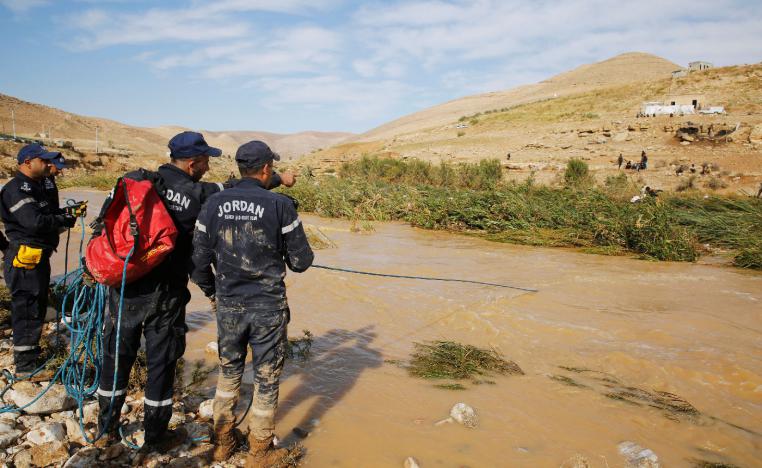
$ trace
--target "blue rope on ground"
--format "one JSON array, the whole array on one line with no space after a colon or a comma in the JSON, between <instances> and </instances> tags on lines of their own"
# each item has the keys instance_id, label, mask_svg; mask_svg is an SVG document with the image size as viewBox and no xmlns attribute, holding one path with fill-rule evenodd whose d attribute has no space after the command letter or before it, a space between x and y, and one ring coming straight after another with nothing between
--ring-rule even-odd
<instances>
[{"instance_id":1,"label":"blue rope on ground","mask_svg":"<svg viewBox=\"0 0 762 468\"><path fill-rule=\"evenodd\" d=\"M342 268L313 264L311 268L316 268L362 275L406 279L412 279L433 281L452 282L464 283L512 289L530 292L539 292L539 290L531 288L520 287L502 284L463 279L415 276L378 273Z\"/></svg>"},{"instance_id":2,"label":"blue rope on ground","mask_svg":"<svg viewBox=\"0 0 762 468\"><path fill-rule=\"evenodd\" d=\"M112 394L107 422L94 439L90 439L85 431L83 405L97 392L103 353L103 345L102 334L108 290L106 286L100 284L88 285L83 280L84 267L81 263L85 234L85 222L80 218L82 231L79 249L79 268L68 272L68 252L70 237L70 230L67 234L64 275L53 284L54 291L62 291L60 305L57 309L56 334L56 343L60 343L59 317L70 333L70 349L69 354L45 388L31 401L23 406L7 405L0 407L0 413L22 411L37 402L56 383L60 381L66 391L77 403L80 429L84 438L88 443L92 443L101 437L110 423L115 396ZM118 366L122 308L127 264L134 251L134 246L124 261L124 265L117 322L116 358L114 376L114 385L116 385ZM1 371L9 383L0 393L0 400L14 383L31 378L43 370L50 362L50 357L46 362L30 374L16 377L7 370Z\"/></svg>"}]
</instances>

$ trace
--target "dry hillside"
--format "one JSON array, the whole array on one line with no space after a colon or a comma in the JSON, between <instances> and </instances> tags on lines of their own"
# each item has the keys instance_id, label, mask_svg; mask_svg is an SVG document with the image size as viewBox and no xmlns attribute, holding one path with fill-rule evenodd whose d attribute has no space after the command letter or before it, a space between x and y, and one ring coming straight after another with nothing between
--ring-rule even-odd
<instances>
[{"instance_id":1,"label":"dry hillside","mask_svg":"<svg viewBox=\"0 0 762 468\"><path fill-rule=\"evenodd\" d=\"M661 58L641 53L629 53L598 63L580 67L534 85L458 99L399 119L372 130L344 144L313 154L301 162L318 167L332 165L367 154L406 158L413 157L434 162L445 161L457 162L493 158L502 160L507 178L525 178L532 174L540 181L554 181L569 159L574 157L586 160L600 179L617 172L614 161L621 152L626 160L638 161L643 149L650 157L649 170L632 175L643 183L670 190L686 183L693 163L699 168L703 162L713 165L713 174L693 182L700 187L707 184L726 191L753 190L762 178L762 64L716 68L673 79L670 72L679 67ZM727 111L724 115L699 115L645 118L636 117L643 101L664 101L675 94L702 94L705 105L724 105ZM689 121L704 134L724 134L723 138L684 140L675 136ZM684 176L676 176L676 170L682 165L687 169Z\"/></svg>"},{"instance_id":2,"label":"dry hillside","mask_svg":"<svg viewBox=\"0 0 762 468\"><path fill-rule=\"evenodd\" d=\"M0 93L0 133L12 134L11 109L15 111L16 133L21 136L40 139L49 144L55 141L70 141L75 149L82 152L95 152L96 127L98 128L99 152L117 156L134 156L165 157L168 139L177 133L188 129L175 126L151 128L134 127L107 119L81 116L43 105L28 102ZM251 139L262 139L287 159L295 159L314 150L331 146L353 135L349 133L335 132L302 132L291 134L282 134L246 131L231 131L215 132L202 130L210 144L220 147L226 154L233 154L239 145Z\"/></svg>"}]
</instances>

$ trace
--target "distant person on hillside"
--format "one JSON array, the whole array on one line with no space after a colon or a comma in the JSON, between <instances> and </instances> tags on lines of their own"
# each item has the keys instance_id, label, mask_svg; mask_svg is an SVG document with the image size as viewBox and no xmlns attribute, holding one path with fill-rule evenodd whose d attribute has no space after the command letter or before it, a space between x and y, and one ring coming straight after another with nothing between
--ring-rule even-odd
<instances>
[{"instance_id":1,"label":"distant person on hillside","mask_svg":"<svg viewBox=\"0 0 762 468\"><path fill-rule=\"evenodd\" d=\"M506 160L510 160L511 158L511 153L509 153L511 152L507 153Z\"/></svg>"},{"instance_id":2,"label":"distant person on hillside","mask_svg":"<svg viewBox=\"0 0 762 468\"><path fill-rule=\"evenodd\" d=\"M617 159L618 166L618 170L619 168L620 170L624 160L622 153L620 153Z\"/></svg>"},{"instance_id":3,"label":"distant person on hillside","mask_svg":"<svg viewBox=\"0 0 762 468\"><path fill-rule=\"evenodd\" d=\"M690 169L689 169L692 174L695 174L696 172L695 164L692 163L690 167Z\"/></svg>"},{"instance_id":4,"label":"distant person on hillside","mask_svg":"<svg viewBox=\"0 0 762 468\"><path fill-rule=\"evenodd\" d=\"M679 176L683 174L685 170L685 166L681 164L676 169L676 175Z\"/></svg>"},{"instance_id":5,"label":"distant person on hillside","mask_svg":"<svg viewBox=\"0 0 762 468\"><path fill-rule=\"evenodd\" d=\"M641 156L641 160L638 167L638 171L641 169L646 170L647 168L648 158L645 151L642 151Z\"/></svg>"},{"instance_id":6,"label":"distant person on hillside","mask_svg":"<svg viewBox=\"0 0 762 468\"><path fill-rule=\"evenodd\" d=\"M702 163L701 175L706 175L710 174L711 170L708 163L704 162L705 163Z\"/></svg>"},{"instance_id":7,"label":"distant person on hillside","mask_svg":"<svg viewBox=\"0 0 762 468\"><path fill-rule=\"evenodd\" d=\"M630 160L627 160L625 167L625 169L630 169L632 168L632 164Z\"/></svg>"}]
</instances>

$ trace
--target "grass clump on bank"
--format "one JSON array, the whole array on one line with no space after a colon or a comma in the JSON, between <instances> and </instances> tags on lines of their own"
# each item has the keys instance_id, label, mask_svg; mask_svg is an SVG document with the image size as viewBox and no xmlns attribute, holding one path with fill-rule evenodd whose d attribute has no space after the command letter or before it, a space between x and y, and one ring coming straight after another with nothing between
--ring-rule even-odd
<instances>
[{"instance_id":1,"label":"grass clump on bank","mask_svg":"<svg viewBox=\"0 0 762 468\"><path fill-rule=\"evenodd\" d=\"M427 379L445 379L460 380L471 379L474 384L490 383L494 382L475 379L479 376L488 376L493 374L508 375L523 375L521 368L514 362L503 359L497 352L449 341L436 341L423 343L414 343L414 351L407 367L408 373L412 376ZM437 388L456 390L462 390L466 388L460 383L445 383L436 385Z\"/></svg>"},{"instance_id":2,"label":"grass clump on bank","mask_svg":"<svg viewBox=\"0 0 762 468\"><path fill-rule=\"evenodd\" d=\"M613 254L634 253L646 258L675 261L696 261L705 243L737 252L734 264L748 268L762 268L762 200L714 197L705 199L694 193L647 197L640 203L630 203L630 198L640 190L625 177L610 177L602 187L594 183L583 161L570 162L562 187L537 186L530 179L523 183L501 181L496 174L497 160L489 163L449 165L366 157L356 162L343 164L339 177L312 178L289 189L289 193L298 199L302 208L323 216L376 221L401 220L418 227L471 233L497 241L532 245L578 247L598 253Z\"/></svg>"}]
</instances>

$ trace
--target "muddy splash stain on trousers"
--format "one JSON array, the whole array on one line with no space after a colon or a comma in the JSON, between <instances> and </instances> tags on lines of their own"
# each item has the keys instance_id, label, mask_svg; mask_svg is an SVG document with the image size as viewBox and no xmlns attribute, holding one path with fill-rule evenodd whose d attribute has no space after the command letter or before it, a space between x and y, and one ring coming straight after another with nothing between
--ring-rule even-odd
<instances>
[{"instance_id":1,"label":"muddy splash stain on trousers","mask_svg":"<svg viewBox=\"0 0 762 468\"><path fill-rule=\"evenodd\" d=\"M259 310L220 304L217 315L219 355L221 367L214 402L214 426L218 428L235 421L234 409L238 401L248 347L251 346L254 377L253 399L250 411L248 424L251 435L258 439L263 440L271 436L274 430L274 420L279 394L279 382L284 362L289 310Z\"/></svg>"}]
</instances>

